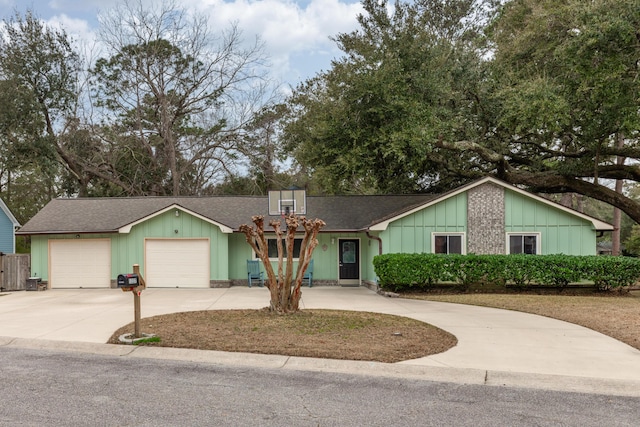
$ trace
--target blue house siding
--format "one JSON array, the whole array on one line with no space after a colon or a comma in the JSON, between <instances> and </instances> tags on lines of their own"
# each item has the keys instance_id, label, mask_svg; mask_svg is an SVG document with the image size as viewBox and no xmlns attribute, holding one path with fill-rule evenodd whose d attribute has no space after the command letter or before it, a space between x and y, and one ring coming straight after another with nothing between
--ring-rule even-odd
<instances>
[{"instance_id":1,"label":"blue house siding","mask_svg":"<svg viewBox=\"0 0 640 427\"><path fill-rule=\"evenodd\" d=\"M21 225L17 221L4 202L0 199L0 252L7 253L15 253L15 229Z\"/></svg>"},{"instance_id":2,"label":"blue house siding","mask_svg":"<svg viewBox=\"0 0 640 427\"><path fill-rule=\"evenodd\" d=\"M15 252L15 244L13 223L11 221L3 212L0 212L0 251L4 253L11 253Z\"/></svg>"}]
</instances>

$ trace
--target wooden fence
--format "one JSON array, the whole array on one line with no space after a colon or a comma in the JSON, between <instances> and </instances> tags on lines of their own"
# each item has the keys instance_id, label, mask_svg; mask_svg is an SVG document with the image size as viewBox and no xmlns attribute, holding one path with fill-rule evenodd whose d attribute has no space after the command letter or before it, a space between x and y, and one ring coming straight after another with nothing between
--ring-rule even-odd
<instances>
[{"instance_id":1,"label":"wooden fence","mask_svg":"<svg viewBox=\"0 0 640 427\"><path fill-rule=\"evenodd\" d=\"M30 273L30 254L3 254L0 258L0 291L12 291L25 290Z\"/></svg>"}]
</instances>

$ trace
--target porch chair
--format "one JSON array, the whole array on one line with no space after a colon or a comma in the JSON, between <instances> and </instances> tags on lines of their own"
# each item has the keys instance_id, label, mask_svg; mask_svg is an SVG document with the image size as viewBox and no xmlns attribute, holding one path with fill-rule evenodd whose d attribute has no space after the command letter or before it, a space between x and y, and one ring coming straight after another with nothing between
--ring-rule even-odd
<instances>
[{"instance_id":1,"label":"porch chair","mask_svg":"<svg viewBox=\"0 0 640 427\"><path fill-rule=\"evenodd\" d=\"M260 262L257 260L247 260L248 282L249 289L252 285L252 281L258 281L259 285L261 288L264 284L263 272L260 269Z\"/></svg>"},{"instance_id":2,"label":"porch chair","mask_svg":"<svg viewBox=\"0 0 640 427\"><path fill-rule=\"evenodd\" d=\"M308 281L308 287L312 287L313 267L314 261L312 258L309 263L308 267L303 276L303 282Z\"/></svg>"}]
</instances>

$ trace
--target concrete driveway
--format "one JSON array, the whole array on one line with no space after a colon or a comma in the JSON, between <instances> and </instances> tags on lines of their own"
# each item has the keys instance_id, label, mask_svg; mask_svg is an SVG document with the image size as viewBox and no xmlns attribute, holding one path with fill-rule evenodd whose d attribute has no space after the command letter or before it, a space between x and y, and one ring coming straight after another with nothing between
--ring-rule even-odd
<instances>
[{"instance_id":1,"label":"concrete driveway","mask_svg":"<svg viewBox=\"0 0 640 427\"><path fill-rule=\"evenodd\" d=\"M245 364L248 356L254 366L259 360L296 369L314 369L351 372L361 370L398 375L429 375L436 380L474 373L485 385L489 381L487 372L491 372L491 381L497 385L519 384L524 377L529 386L586 391L610 390L622 394L640 395L640 351L595 331L565 322L520 312L454 304L383 297L365 288L317 287L303 289L301 307L379 312L409 317L435 325L455 335L459 341L457 346L443 353L392 365L369 362L349 362L279 356L247 355L229 353L188 351L178 349L136 348L135 355L150 357L177 357ZM115 330L133 320L133 295L118 289L70 289L39 292L18 292L1 294L0 299L0 346L18 346L91 349L90 351L124 355L131 352L131 346L112 346L104 344ZM232 287L220 289L146 289L141 296L142 317L182 311L251 308L261 308L268 305L269 295L267 288Z\"/></svg>"}]
</instances>

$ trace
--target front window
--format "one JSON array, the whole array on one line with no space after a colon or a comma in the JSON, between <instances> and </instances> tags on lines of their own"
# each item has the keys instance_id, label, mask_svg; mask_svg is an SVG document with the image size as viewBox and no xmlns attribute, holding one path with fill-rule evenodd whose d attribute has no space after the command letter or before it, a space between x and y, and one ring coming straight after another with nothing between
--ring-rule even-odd
<instances>
[{"instance_id":1,"label":"front window","mask_svg":"<svg viewBox=\"0 0 640 427\"><path fill-rule=\"evenodd\" d=\"M268 254L269 259L278 259L277 239L273 238L268 238L267 240ZM300 255L302 241L303 239L301 238L294 239L293 256L294 259L298 259ZM286 260L287 255L286 239L283 239L282 243L284 252L283 256ZM257 257L257 253L255 256Z\"/></svg>"},{"instance_id":2,"label":"front window","mask_svg":"<svg viewBox=\"0 0 640 427\"><path fill-rule=\"evenodd\" d=\"M464 254L464 235L460 233L455 234L433 234L433 252L437 254Z\"/></svg>"},{"instance_id":3,"label":"front window","mask_svg":"<svg viewBox=\"0 0 640 427\"><path fill-rule=\"evenodd\" d=\"M534 255L539 253L539 234L509 234L508 239L509 250L509 254L532 254Z\"/></svg>"}]
</instances>

